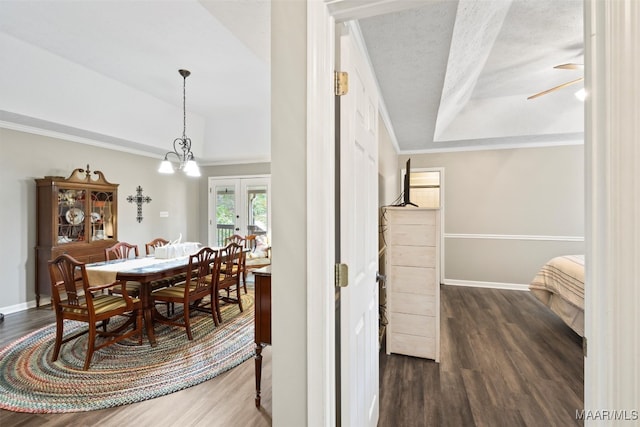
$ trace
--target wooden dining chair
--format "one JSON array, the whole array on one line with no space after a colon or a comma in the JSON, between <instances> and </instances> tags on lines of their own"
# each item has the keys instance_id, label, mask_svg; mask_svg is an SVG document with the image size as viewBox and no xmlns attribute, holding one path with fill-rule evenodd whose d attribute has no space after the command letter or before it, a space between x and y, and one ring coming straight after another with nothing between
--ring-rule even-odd
<instances>
[{"instance_id":1,"label":"wooden dining chair","mask_svg":"<svg viewBox=\"0 0 640 427\"><path fill-rule=\"evenodd\" d=\"M248 252L246 256L245 275L254 270L271 265L271 247L268 243L266 235L256 235L254 234L246 236L246 245Z\"/></svg>"},{"instance_id":2,"label":"wooden dining chair","mask_svg":"<svg viewBox=\"0 0 640 427\"><path fill-rule=\"evenodd\" d=\"M133 245L126 242L119 242L109 247L104 249L105 259L108 261L112 259L125 259L130 258L133 254L136 259L139 255L139 250L137 245Z\"/></svg>"},{"instance_id":3,"label":"wooden dining chair","mask_svg":"<svg viewBox=\"0 0 640 427\"><path fill-rule=\"evenodd\" d=\"M118 259L122 259L135 258L139 257L139 250L137 245L130 244L126 242L118 242L113 245L104 249L105 259L107 261ZM138 282L133 282L126 282L127 292L132 296L139 296L141 284ZM109 291L114 294L120 293L118 288Z\"/></svg>"},{"instance_id":4,"label":"wooden dining chair","mask_svg":"<svg viewBox=\"0 0 640 427\"><path fill-rule=\"evenodd\" d=\"M90 286L84 263L78 261L69 255L63 254L48 263L52 290L53 306L56 319L56 334L53 361L57 360L59 355L62 344L88 333L88 344L83 369L87 370L90 365L94 352L102 348L138 334L138 344L142 344L142 306L140 300L129 296L123 283L118 282L97 286ZM88 328L70 336L64 337L64 320L71 320L87 323ZM110 319L126 314L127 320L110 331L106 330ZM104 294L103 290L116 288L120 288L120 295ZM98 344L98 337L106 339ZM131 330L126 331L130 325L134 325Z\"/></svg>"},{"instance_id":5,"label":"wooden dining chair","mask_svg":"<svg viewBox=\"0 0 640 427\"><path fill-rule=\"evenodd\" d=\"M238 244L244 247L246 247L246 241L245 237L238 234L235 234L230 236L225 239L225 244L234 243Z\"/></svg>"},{"instance_id":6,"label":"wooden dining chair","mask_svg":"<svg viewBox=\"0 0 640 427\"><path fill-rule=\"evenodd\" d=\"M145 252L147 256L153 255L155 252L155 248L160 246L164 246L170 243L169 242L169 241L163 238L155 238L155 239L145 244Z\"/></svg>"},{"instance_id":7,"label":"wooden dining chair","mask_svg":"<svg viewBox=\"0 0 640 427\"><path fill-rule=\"evenodd\" d=\"M186 273L182 273L175 276L165 278L155 281L151 283L152 289L157 289L169 286L172 286L177 283L183 282L186 278ZM155 239L145 244L145 252L147 256L155 255L155 248L166 245L170 243L170 241L163 238L155 238Z\"/></svg>"},{"instance_id":8,"label":"wooden dining chair","mask_svg":"<svg viewBox=\"0 0 640 427\"><path fill-rule=\"evenodd\" d=\"M189 265L185 282L169 287L153 291L151 295L155 303L183 304L183 312L172 315L167 312L167 317L156 311L154 319L161 323L185 328L189 340L193 340L190 322L190 315L193 310L211 312L215 326L220 325L216 314L213 287L215 281L211 279L217 274L219 252L208 247L204 247L197 253L189 256ZM208 302L205 297L210 297Z\"/></svg>"},{"instance_id":9,"label":"wooden dining chair","mask_svg":"<svg viewBox=\"0 0 640 427\"><path fill-rule=\"evenodd\" d=\"M243 311L240 289L240 281L245 263L245 253L242 246L236 243L232 242L220 250L218 261L218 275L213 277L217 278L214 282L215 308L220 322L222 321L220 306L220 301L235 304L237 303L241 312ZM235 291L235 297L230 296ZM220 295L221 291L225 295Z\"/></svg>"},{"instance_id":10,"label":"wooden dining chair","mask_svg":"<svg viewBox=\"0 0 640 427\"><path fill-rule=\"evenodd\" d=\"M235 235L230 236L225 239L225 244L234 243L238 244L246 250L249 250L249 241L243 236L237 234L233 234ZM242 278L243 287L245 294L247 293L246 276L247 272L244 266L239 266L240 270L239 272ZM237 261L235 261L237 266Z\"/></svg>"}]
</instances>

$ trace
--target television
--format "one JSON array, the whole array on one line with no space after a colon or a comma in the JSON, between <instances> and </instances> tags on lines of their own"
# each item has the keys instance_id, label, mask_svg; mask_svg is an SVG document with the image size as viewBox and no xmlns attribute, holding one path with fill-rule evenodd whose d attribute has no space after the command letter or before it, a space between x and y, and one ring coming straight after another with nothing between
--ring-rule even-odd
<instances>
[{"instance_id":1,"label":"television","mask_svg":"<svg viewBox=\"0 0 640 427\"><path fill-rule=\"evenodd\" d=\"M406 163L403 187L403 201L401 206L405 206L409 205L413 206L418 207L417 205L411 202L410 197L410 165L411 159L409 158Z\"/></svg>"}]
</instances>

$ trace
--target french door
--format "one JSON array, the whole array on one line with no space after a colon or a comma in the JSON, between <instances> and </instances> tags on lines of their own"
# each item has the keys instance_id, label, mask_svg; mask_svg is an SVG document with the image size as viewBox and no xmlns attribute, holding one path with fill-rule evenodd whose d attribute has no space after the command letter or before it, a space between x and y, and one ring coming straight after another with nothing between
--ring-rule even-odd
<instances>
[{"instance_id":1,"label":"french door","mask_svg":"<svg viewBox=\"0 0 640 427\"><path fill-rule=\"evenodd\" d=\"M270 176L254 176L247 177L209 178L209 246L224 246L227 238L234 234L247 235L253 234L260 235L270 235Z\"/></svg>"}]
</instances>

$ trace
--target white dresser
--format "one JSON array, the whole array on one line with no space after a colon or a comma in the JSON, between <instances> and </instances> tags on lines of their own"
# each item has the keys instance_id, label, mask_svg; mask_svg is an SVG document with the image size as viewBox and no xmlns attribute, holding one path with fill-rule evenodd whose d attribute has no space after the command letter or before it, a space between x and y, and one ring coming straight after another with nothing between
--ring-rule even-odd
<instances>
[{"instance_id":1,"label":"white dresser","mask_svg":"<svg viewBox=\"0 0 640 427\"><path fill-rule=\"evenodd\" d=\"M440 209L435 209L408 207L387 207L385 214L386 221L385 238L386 245L387 299L387 310L388 324L386 330L386 354L395 353L431 359L439 362L440 335Z\"/></svg>"}]
</instances>

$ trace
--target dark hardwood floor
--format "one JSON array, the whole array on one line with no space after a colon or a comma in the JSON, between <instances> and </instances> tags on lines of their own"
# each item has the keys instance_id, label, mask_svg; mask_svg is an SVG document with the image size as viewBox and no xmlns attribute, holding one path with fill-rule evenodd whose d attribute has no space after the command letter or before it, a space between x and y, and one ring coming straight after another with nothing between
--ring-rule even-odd
<instances>
[{"instance_id":1,"label":"dark hardwood floor","mask_svg":"<svg viewBox=\"0 0 640 427\"><path fill-rule=\"evenodd\" d=\"M380 353L380 427L471 426L509 427L522 426L560 426L583 425L576 419L576 410L583 409L583 372L582 339L528 292L451 286L441 286L441 352L439 364L429 360L399 355Z\"/></svg>"},{"instance_id":2,"label":"dark hardwood floor","mask_svg":"<svg viewBox=\"0 0 640 427\"><path fill-rule=\"evenodd\" d=\"M380 427L473 426L560 426L581 425L575 418L575 410L583 408L583 364L581 339L527 292L443 286L441 294L441 360L439 365L430 360L380 353ZM163 397L125 406L84 413L58 414L23 414L0 410L0 426L168 426L271 426L271 347L264 350L262 410L258 411L253 405L254 389L254 366L252 358L232 370L200 385ZM45 309L31 310L8 315L0 325L0 347L32 330L53 322L52 311Z\"/></svg>"}]
</instances>

